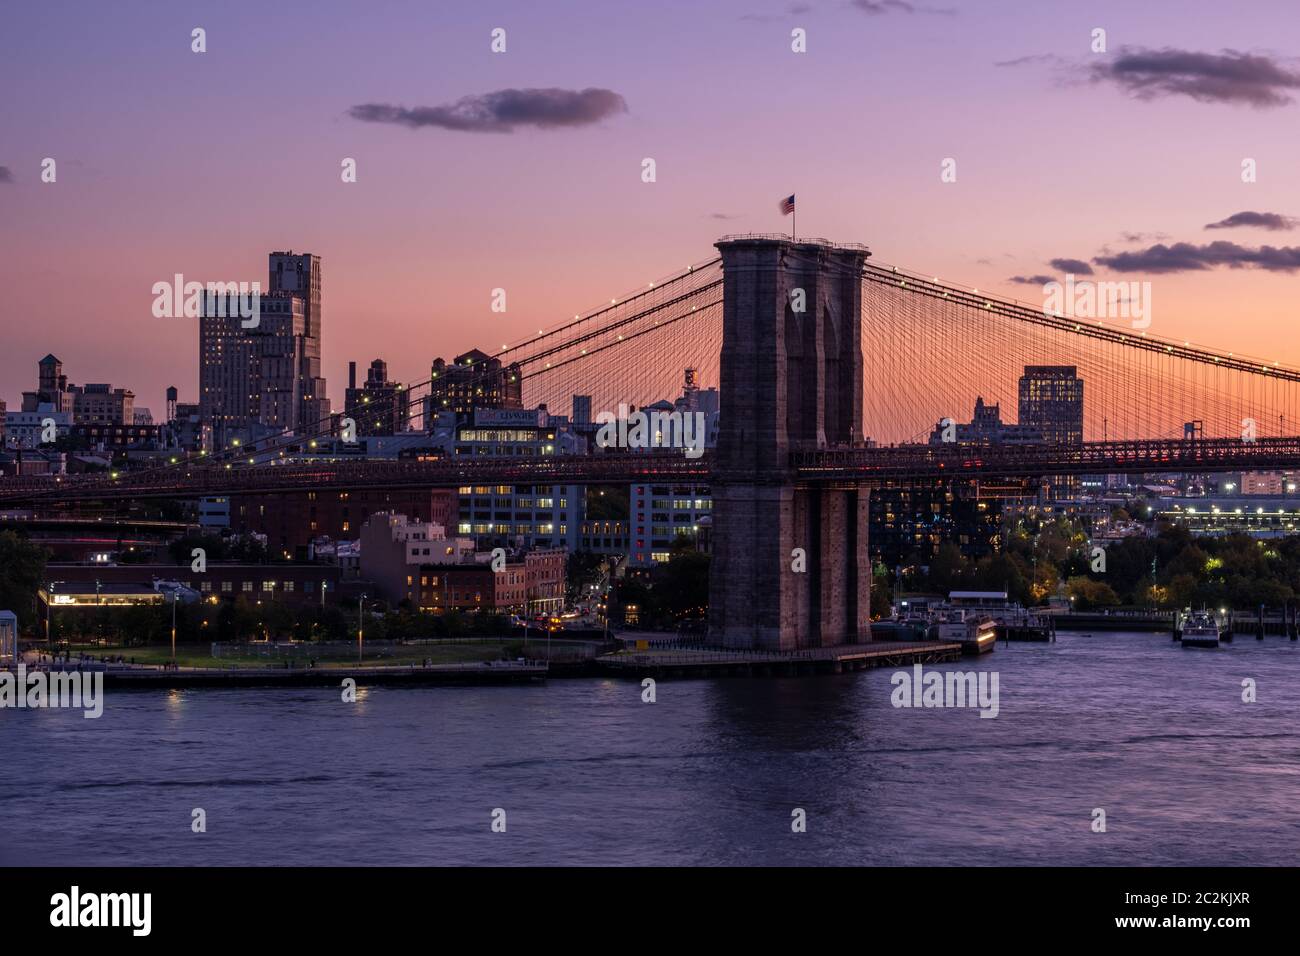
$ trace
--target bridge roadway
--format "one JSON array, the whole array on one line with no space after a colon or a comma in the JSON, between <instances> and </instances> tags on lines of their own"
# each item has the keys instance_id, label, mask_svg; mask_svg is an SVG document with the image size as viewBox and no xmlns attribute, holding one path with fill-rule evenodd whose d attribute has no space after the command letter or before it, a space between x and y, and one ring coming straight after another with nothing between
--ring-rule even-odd
<instances>
[{"instance_id":1,"label":"bridge roadway","mask_svg":"<svg viewBox=\"0 0 1300 956\"><path fill-rule=\"evenodd\" d=\"M205 497L249 493L506 484L527 485L705 481L726 478L713 472L711 453L689 458L680 450L665 449L648 452L532 457L482 457L419 461L356 460L295 464L273 463L227 467L217 464L166 466L118 475L32 476L0 480L0 507L76 501ZM830 449L790 454L790 467L794 480L812 484L909 482L942 478L965 479L1034 478L1042 476L1119 473L1167 473L1300 468L1300 436L1252 440L1220 438L1090 442L1072 446L1020 445L914 445Z\"/></svg>"}]
</instances>

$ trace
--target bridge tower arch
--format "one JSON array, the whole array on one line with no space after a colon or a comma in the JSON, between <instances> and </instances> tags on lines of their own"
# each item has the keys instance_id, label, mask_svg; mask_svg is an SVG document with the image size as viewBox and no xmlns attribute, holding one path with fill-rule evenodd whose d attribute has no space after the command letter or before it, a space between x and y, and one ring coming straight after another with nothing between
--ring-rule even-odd
<instances>
[{"instance_id":1,"label":"bridge tower arch","mask_svg":"<svg viewBox=\"0 0 1300 956\"><path fill-rule=\"evenodd\" d=\"M724 325L720 373L720 426L713 473L713 558L710 575L710 640L736 648L789 650L869 641L871 567L868 552L869 489L857 481L831 485L797 483L789 464L789 453L862 443L863 361L861 346L861 277L866 248L766 237L721 239Z\"/></svg>"}]
</instances>

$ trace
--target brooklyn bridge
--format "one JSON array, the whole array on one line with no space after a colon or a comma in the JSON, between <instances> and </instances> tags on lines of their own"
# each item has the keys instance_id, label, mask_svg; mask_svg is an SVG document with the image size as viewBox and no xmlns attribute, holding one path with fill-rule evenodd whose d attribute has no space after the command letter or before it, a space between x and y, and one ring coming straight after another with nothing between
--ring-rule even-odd
<instances>
[{"instance_id":1,"label":"brooklyn bridge","mask_svg":"<svg viewBox=\"0 0 1300 956\"><path fill-rule=\"evenodd\" d=\"M338 420L207 455L188 455L148 469L98 475L12 478L0 481L0 506L56 507L72 503L195 498L253 492L707 479L715 498L709 627L715 641L733 647L793 648L867 641L871 567L867 552L867 509L872 488L940 479L1035 482L1053 476L1300 468L1300 370L1134 327L1134 323L1062 314L874 261L865 246L771 235L722 238L715 256L519 342L503 344L493 357L520 369L526 404L564 413L575 393L592 395L592 408L613 409L626 402L648 403L666 394L685 365L720 384L720 422L716 448L696 457L675 449L598 449L591 455L421 460L311 460L312 443L337 432ZM982 445L929 439L936 422L952 421L979 395L994 397L1028 365L1074 365L1089 390L1081 440ZM417 410L428 380L410 386L410 405ZM794 571L790 555L801 548L807 567Z\"/></svg>"}]
</instances>

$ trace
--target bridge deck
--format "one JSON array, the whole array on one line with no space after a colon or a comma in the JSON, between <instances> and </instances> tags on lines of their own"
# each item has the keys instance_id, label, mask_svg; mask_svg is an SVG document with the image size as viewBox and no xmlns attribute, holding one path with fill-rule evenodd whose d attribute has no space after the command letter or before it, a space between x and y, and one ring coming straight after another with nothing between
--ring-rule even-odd
<instances>
[{"instance_id":1,"label":"bridge deck","mask_svg":"<svg viewBox=\"0 0 1300 956\"><path fill-rule=\"evenodd\" d=\"M182 469L164 467L115 475L15 477L0 479L0 504L41 503L80 500L186 499L234 494L385 488L459 487L468 484L539 484L709 481L727 478L714 472L713 452L689 458L680 451L664 450L646 453L545 456L540 458L480 457L422 462L366 459L315 464L259 464L230 469L198 466ZM1248 440L1225 438L1092 442L1070 445L969 445L955 444L833 448L791 454L786 477L796 482L814 484L845 482L873 484L940 479L1040 478L1045 475L1208 472L1295 467L1300 464L1300 436Z\"/></svg>"}]
</instances>

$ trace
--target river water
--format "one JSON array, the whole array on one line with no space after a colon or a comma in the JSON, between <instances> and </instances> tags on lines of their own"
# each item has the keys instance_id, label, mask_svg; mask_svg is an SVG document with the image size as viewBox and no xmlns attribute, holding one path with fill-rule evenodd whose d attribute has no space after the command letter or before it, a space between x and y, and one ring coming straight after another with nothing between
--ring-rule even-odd
<instances>
[{"instance_id":1,"label":"river water","mask_svg":"<svg viewBox=\"0 0 1300 956\"><path fill-rule=\"evenodd\" d=\"M1187 864L1295 864L1300 845L1300 646L1278 637L1241 639L1218 650L1184 649L1162 634L1061 634L1056 644L1000 644L994 653L936 669L998 671L999 714L981 719L977 709L893 707L890 668L828 677L659 681L654 703L643 703L639 683L604 679L556 680L543 687L365 689L355 704L328 689L109 691L102 718L88 721L77 711L0 710L0 864L128 865L179 864L742 864ZM1257 702L1242 702L1244 678L1256 681ZM195 807L206 813L206 833L191 832ZM806 832L792 832L794 810L804 810ZM504 810L505 832L492 832L493 811ZM1096 808L1104 809L1106 832L1093 832Z\"/></svg>"}]
</instances>

